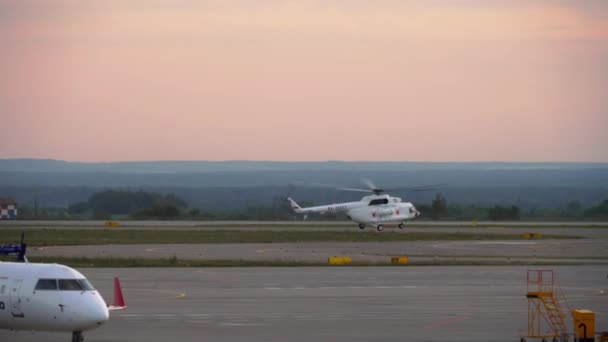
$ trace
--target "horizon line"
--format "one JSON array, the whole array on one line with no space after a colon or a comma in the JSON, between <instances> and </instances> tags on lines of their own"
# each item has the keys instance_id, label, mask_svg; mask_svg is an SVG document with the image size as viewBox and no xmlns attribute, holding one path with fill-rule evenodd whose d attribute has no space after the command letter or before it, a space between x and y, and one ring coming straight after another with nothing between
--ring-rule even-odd
<instances>
[{"instance_id":1,"label":"horizon line","mask_svg":"<svg viewBox=\"0 0 608 342\"><path fill-rule=\"evenodd\" d=\"M236 159L217 160L201 159L169 159L147 160L122 160L100 161L85 161L49 158L22 157L20 158L0 158L0 161L53 161L69 163L95 164L112 163L151 163L174 162L196 162L219 163L242 162L273 163L407 163L452 164L461 163L465 164L482 163L507 164L533 164L537 163L548 164L608 164L608 161L570 161L550 160L528 161L521 161L516 160L512 161L498 160L468 160L462 161L452 160L440 161L418 160L325 160L268 160L262 159L258 160Z\"/></svg>"}]
</instances>

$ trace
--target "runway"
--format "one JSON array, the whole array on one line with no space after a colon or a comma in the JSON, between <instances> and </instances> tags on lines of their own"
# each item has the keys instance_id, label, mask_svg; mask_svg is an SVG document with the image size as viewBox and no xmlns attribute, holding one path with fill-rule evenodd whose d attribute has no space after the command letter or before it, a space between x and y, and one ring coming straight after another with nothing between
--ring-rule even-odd
<instances>
[{"instance_id":1,"label":"runway","mask_svg":"<svg viewBox=\"0 0 608 342\"><path fill-rule=\"evenodd\" d=\"M126 311L115 314L107 325L86 334L86 341L94 342L143 341L151 342L182 341L298 341L518 341L527 324L526 267L435 267L292 268L154 269L81 269L106 298L111 298L112 276L121 276L128 307ZM608 271L605 266L553 266L557 278L573 307L590 309L596 312L598 330L608 330ZM69 342L69 334L20 332L14 336L9 332L0 330L0 340L15 342L47 341L52 342Z\"/></svg>"},{"instance_id":2,"label":"runway","mask_svg":"<svg viewBox=\"0 0 608 342\"><path fill-rule=\"evenodd\" d=\"M29 255L50 257L129 258L168 259L174 257L183 260L233 260L326 262L328 257L338 255L351 256L355 261L368 262L389 262L391 256L408 255L411 263L429 264L436 261L441 263L472 261L496 264L519 262L552 261L558 263L570 262L575 263L599 263L608 264L608 239L581 239L575 240L502 241L416 241L394 242L327 242L287 243L197 244L109 245L36 247L29 248Z\"/></svg>"},{"instance_id":3,"label":"runway","mask_svg":"<svg viewBox=\"0 0 608 342\"><path fill-rule=\"evenodd\" d=\"M544 234L576 236L583 237L579 239L502 240L480 241L406 241L384 242L308 242L288 243L164 244L73 246L33 247L29 249L29 256L64 257L105 257L170 258L174 256L182 260L229 259L323 262L330 256L339 255L347 255L358 261L377 262L386 262L391 256L408 255L412 263L426 263L437 261L463 260L488 261L495 263L508 263L516 261L532 262L538 259L552 259L558 263L566 261L582 263L608 263L608 229L578 228L546 228L538 230ZM521 228L505 228L499 229L455 227L451 228L408 228L400 232L453 232L476 233L518 234L523 232Z\"/></svg>"}]
</instances>

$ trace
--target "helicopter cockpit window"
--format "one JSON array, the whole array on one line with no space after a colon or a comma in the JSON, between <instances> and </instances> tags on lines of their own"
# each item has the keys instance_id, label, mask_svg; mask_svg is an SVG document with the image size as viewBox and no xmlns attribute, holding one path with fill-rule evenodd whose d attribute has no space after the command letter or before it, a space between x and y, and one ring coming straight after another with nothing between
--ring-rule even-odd
<instances>
[{"instance_id":1,"label":"helicopter cockpit window","mask_svg":"<svg viewBox=\"0 0 608 342\"><path fill-rule=\"evenodd\" d=\"M380 205L386 204L388 203L388 199L384 198L380 198L382 199L376 199L372 200L369 202L369 206Z\"/></svg>"}]
</instances>

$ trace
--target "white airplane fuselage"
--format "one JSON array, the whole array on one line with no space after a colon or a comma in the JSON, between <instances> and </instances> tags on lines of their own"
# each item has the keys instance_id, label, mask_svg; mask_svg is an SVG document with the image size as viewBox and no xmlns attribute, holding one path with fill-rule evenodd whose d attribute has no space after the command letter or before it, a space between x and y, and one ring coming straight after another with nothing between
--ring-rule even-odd
<instances>
[{"instance_id":1,"label":"white airplane fuselage","mask_svg":"<svg viewBox=\"0 0 608 342\"><path fill-rule=\"evenodd\" d=\"M0 329L49 331L80 332L92 329L102 325L108 321L109 313L107 305L97 290L93 289L84 276L76 270L63 265L26 263L0 262Z\"/></svg>"}]
</instances>

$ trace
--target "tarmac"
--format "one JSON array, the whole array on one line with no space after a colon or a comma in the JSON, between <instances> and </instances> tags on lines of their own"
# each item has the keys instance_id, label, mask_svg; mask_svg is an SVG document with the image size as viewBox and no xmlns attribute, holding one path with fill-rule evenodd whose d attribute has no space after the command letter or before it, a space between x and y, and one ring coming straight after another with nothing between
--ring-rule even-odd
<instances>
[{"instance_id":1,"label":"tarmac","mask_svg":"<svg viewBox=\"0 0 608 342\"><path fill-rule=\"evenodd\" d=\"M324 262L331 256L350 256L354 261L365 262L389 262L392 256L408 256L411 264L456 263L476 262L496 264L548 262L561 263L599 263L608 265L608 240L583 240L494 241L418 241L396 242L325 242L260 244L256 243L232 244L168 244L67 246L35 247L29 249L29 256L61 257L120 258L168 259L175 257L182 260L240 260L271 261Z\"/></svg>"},{"instance_id":2,"label":"tarmac","mask_svg":"<svg viewBox=\"0 0 608 342\"><path fill-rule=\"evenodd\" d=\"M498 264L546 262L567 263L601 263L608 264L608 228L545 228L533 230L518 228L505 228L429 227L427 228L408 228L396 231L406 234L410 232L448 232L518 234L530 231L535 231L547 235L564 235L582 237L578 239L501 240L471 241L406 241L384 242L323 242L277 243L195 244L149 244L127 245L69 246L31 247L28 252L30 256L103 257L171 258L175 257L185 260L220 259L271 260L315 262L325 262L328 257L338 255L351 256L355 261L378 262L388 262L391 256L405 255L410 257L410 262L423 264L442 263L469 263L473 262ZM359 228L351 228L357 232Z\"/></svg>"},{"instance_id":3,"label":"tarmac","mask_svg":"<svg viewBox=\"0 0 608 342\"><path fill-rule=\"evenodd\" d=\"M117 275L121 278L128 307L126 311L114 312L109 323L98 329L85 333L85 341L99 342L138 341L228 341L297 341L517 341L525 334L527 324L526 269L555 269L557 279L573 308L585 308L596 312L597 331L608 330L608 230L606 226L590 227L587 223L563 225L522 223L512 226L473 227L458 223L453 225L409 227L399 233L416 231L520 234L524 232L577 236L583 239L563 239L476 241L337 242L242 244L119 245L35 247L29 249L29 256L134 257L155 258L280 260L321 261L332 255L350 255L354 260L387 261L390 256L409 255L411 264L465 260L501 262L507 265L519 261L530 264L525 266L304 267L282 268L168 268L80 269L109 301L112 297L112 278ZM53 342L70 341L70 334L35 332L12 332L0 330L0 341L22 342L43 341ZM173 229L216 230L218 225L196 222L153 222L131 223L115 229ZM343 224L295 225L287 227L273 223L243 225L227 222L220 225L220 229L307 229L359 230ZM22 222L18 226L0 225L4 229L38 229L48 227ZM53 222L48 228L84 229L78 222L69 224ZM102 222L88 223L85 229L106 229ZM554 266L535 266L537 261L556 263Z\"/></svg>"},{"instance_id":4,"label":"tarmac","mask_svg":"<svg viewBox=\"0 0 608 342\"><path fill-rule=\"evenodd\" d=\"M150 342L183 341L212 341L225 342L258 341L295 342L326 341L519 341L527 326L526 271L529 267L519 266L491 267L487 266L429 267L414 267L194 268L80 269L108 300L112 297L112 277L120 276L128 307L125 311L113 312L110 322L101 328L85 333L85 341L95 342L142 341ZM552 267L571 307L595 310L597 331L608 330L608 269L604 266L557 266ZM35 332L16 332L0 331L0 341L23 342L41 341L56 342L70 342L70 334Z\"/></svg>"}]
</instances>

